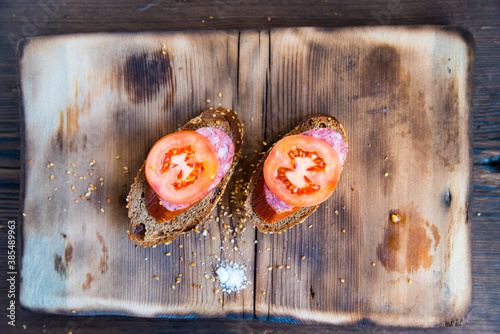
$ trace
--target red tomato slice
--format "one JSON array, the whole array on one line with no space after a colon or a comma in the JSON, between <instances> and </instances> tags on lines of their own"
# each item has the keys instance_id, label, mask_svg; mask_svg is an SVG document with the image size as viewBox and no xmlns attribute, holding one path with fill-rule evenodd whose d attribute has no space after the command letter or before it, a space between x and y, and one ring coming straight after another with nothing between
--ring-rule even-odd
<instances>
[{"instance_id":1,"label":"red tomato slice","mask_svg":"<svg viewBox=\"0 0 500 334\"><path fill-rule=\"evenodd\" d=\"M208 140L202 135L196 132L190 131L181 131L166 136L159 140L153 147L149 153L146 162L146 177L150 185L157 194L166 201L173 204L190 204L204 197L217 175L219 160L213 147Z\"/></svg>"},{"instance_id":2,"label":"red tomato slice","mask_svg":"<svg viewBox=\"0 0 500 334\"><path fill-rule=\"evenodd\" d=\"M264 164L264 176L266 184L279 199L288 204L298 207L306 207L316 205L328 199L336 187L341 171L340 161L337 153L331 145L322 139L301 135L286 136L276 144L269 154Z\"/></svg>"}]
</instances>

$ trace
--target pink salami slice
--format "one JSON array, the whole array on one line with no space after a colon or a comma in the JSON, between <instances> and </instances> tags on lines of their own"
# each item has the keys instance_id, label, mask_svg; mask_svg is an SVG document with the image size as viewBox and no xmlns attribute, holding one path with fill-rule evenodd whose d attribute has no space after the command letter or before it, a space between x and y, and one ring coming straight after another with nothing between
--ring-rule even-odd
<instances>
[{"instance_id":1,"label":"pink salami slice","mask_svg":"<svg viewBox=\"0 0 500 334\"><path fill-rule=\"evenodd\" d=\"M266 198L267 203L275 210L278 214L286 211L290 211L295 207L293 206L288 204L279 199L269 188L265 182L264 183L264 190Z\"/></svg>"},{"instance_id":2,"label":"pink salami slice","mask_svg":"<svg viewBox=\"0 0 500 334\"><path fill-rule=\"evenodd\" d=\"M215 187L225 175L231 166L234 154L234 146L232 141L228 134L224 131L218 128L212 127L203 127L195 131L207 138L213 146L218 155L219 161L219 167L216 180L214 182L213 186Z\"/></svg>"},{"instance_id":3,"label":"pink salami slice","mask_svg":"<svg viewBox=\"0 0 500 334\"><path fill-rule=\"evenodd\" d=\"M341 165L343 165L346 158L347 152L347 147L346 142L343 137L342 134L329 128L316 128L309 130L300 134L303 135L310 136L324 140L333 146L339 157Z\"/></svg>"},{"instance_id":4,"label":"pink salami slice","mask_svg":"<svg viewBox=\"0 0 500 334\"><path fill-rule=\"evenodd\" d=\"M168 202L161 198L161 205L167 209L169 211L175 211L184 209L192 205L191 203L189 204L173 204Z\"/></svg>"},{"instance_id":5,"label":"pink salami slice","mask_svg":"<svg viewBox=\"0 0 500 334\"><path fill-rule=\"evenodd\" d=\"M219 159L219 166L216 178L208 190L207 193L217 186L231 166L234 154L234 146L232 140L226 132L218 128L212 127L202 127L195 131L207 138L214 148ZM170 211L174 211L184 209L192 205L192 203L179 205L170 203L162 199L162 206Z\"/></svg>"}]
</instances>

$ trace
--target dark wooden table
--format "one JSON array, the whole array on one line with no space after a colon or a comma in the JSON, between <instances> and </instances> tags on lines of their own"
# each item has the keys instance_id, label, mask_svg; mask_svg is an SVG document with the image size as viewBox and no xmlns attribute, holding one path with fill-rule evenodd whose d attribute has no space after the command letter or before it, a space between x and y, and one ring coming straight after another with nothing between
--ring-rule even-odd
<instances>
[{"instance_id":1,"label":"dark wooden table","mask_svg":"<svg viewBox=\"0 0 500 334\"><path fill-rule=\"evenodd\" d=\"M349 328L315 325L282 324L244 320L192 320L146 319L108 316L90 317L76 317L39 314L24 311L17 306L15 327L8 326L6 317L10 299L7 294L9 286L7 281L8 221L14 220L19 231L20 146L21 136L15 50L17 41L21 37L85 32L154 31L200 29L237 29L303 26L320 26L337 27L346 26L426 24L462 26L473 33L476 44L476 59L472 107L473 117L474 180L472 211L472 248L473 300L468 324L462 327L430 330L436 332L450 332L491 333L500 330L500 242L496 242L500 235L500 0L473 1L431 0L418 1L360 1L356 3L348 0L280 1L237 0L233 1L157 0L153 2L127 0L123 1L97 0L81 1L67 0L1 0L0 5L0 238L0 305L1 309L0 332L77 333L102 331L107 333L148 331L153 332L213 332L325 332L341 331L402 332L398 329L369 327ZM19 241L17 237L16 254L20 252Z\"/></svg>"}]
</instances>

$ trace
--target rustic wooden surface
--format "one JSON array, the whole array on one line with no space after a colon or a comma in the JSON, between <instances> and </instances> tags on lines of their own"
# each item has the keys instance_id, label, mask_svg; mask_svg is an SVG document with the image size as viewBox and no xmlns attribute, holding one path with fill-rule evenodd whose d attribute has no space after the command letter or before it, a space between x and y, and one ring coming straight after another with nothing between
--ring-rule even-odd
<instances>
[{"instance_id":1,"label":"rustic wooden surface","mask_svg":"<svg viewBox=\"0 0 500 334\"><path fill-rule=\"evenodd\" d=\"M265 141L273 142L312 112L330 113L342 122L349 142L349 153L338 187L330 199L302 224L278 235L257 234L256 285L256 315L258 319L291 320L348 324L367 322L395 326L435 326L462 322L470 303L470 237L468 216L471 156L469 130L470 67L473 56L469 39L459 32L428 28L370 28L333 30L321 29L277 29L270 32L270 66ZM401 224L393 224L391 214L401 215Z\"/></svg>"},{"instance_id":2,"label":"rustic wooden surface","mask_svg":"<svg viewBox=\"0 0 500 334\"><path fill-rule=\"evenodd\" d=\"M20 71L24 137L22 202L23 246L21 305L33 311L69 314L120 314L175 317L254 317L271 320L345 324L370 321L380 325L430 327L463 322L470 304L470 234L468 214L471 171L469 124L470 78L473 58L472 41L464 32L433 27L407 28L369 27L352 29L296 28L250 31L77 35L29 39L21 46ZM243 230L235 208L240 204L229 204L230 193L199 230L209 234L187 233L169 245L150 249L135 248L125 237L126 221L125 196L152 143L207 106L221 104L233 109L237 98L242 122L265 132L248 130L241 172L236 177L244 180L264 141L272 142L312 112L329 113L341 120L350 138L351 148L341 184L331 199L303 224L278 236L265 236L250 229L234 234L226 230ZM222 287L211 280L220 261L234 261L246 266L250 287L237 294L213 293ZM265 91L268 102L252 109L253 100L262 100L254 93ZM400 225L389 221L392 213L402 216ZM249 85L238 86L239 77Z\"/></svg>"},{"instance_id":3,"label":"rustic wooden surface","mask_svg":"<svg viewBox=\"0 0 500 334\"><path fill-rule=\"evenodd\" d=\"M385 1L351 3L346 1L333 1L312 3L305 7L302 2L292 1L267 3L230 1L170 3L164 2L146 8L148 4L135 2L107 3L88 1L83 5L68 1L50 9L46 17L36 1L19 1L2 4L1 19L1 91L1 179L1 203L2 231L6 231L6 221L17 217L19 205L19 161L20 134L14 48L11 41L21 36L39 36L62 33L83 32L165 30L231 28L235 29L309 25L320 26L360 26L382 24L458 24L468 29L474 34L476 45L475 89L473 100L474 168L474 193L472 207L472 250L473 300L469 323L464 327L434 331L473 332L494 332L500 325L497 315L500 308L497 261L500 252L498 245L499 228L498 157L500 153L497 145L500 117L498 113L499 99L499 49L497 20L500 10L497 2L487 1L470 2L466 1L450 2L425 1L416 3L407 1L399 2L400 6L391 6ZM73 317L46 315L27 312L17 309L17 331L25 323L28 332L85 332L105 328L110 332L134 332L146 327L152 331L189 332L220 332L222 328L234 332L266 331L279 332L319 331L334 332L338 327L277 324L257 321L136 319L117 317ZM346 331L367 331L390 332L394 329L365 327L342 329ZM2 248L6 250L6 233L1 233ZM7 272L7 263L3 260L1 269ZM7 296L2 296L3 303L7 304ZM7 289L3 279L2 290ZM30 25L35 20L37 26Z\"/></svg>"},{"instance_id":4,"label":"rustic wooden surface","mask_svg":"<svg viewBox=\"0 0 500 334\"><path fill-rule=\"evenodd\" d=\"M28 40L23 48L20 66L24 122L26 132L23 165L25 176L23 203L23 249L21 303L34 311L69 314L125 314L141 316L190 317L253 317L253 286L233 294L214 293L221 286L213 280L217 266L230 260L248 267L246 276L252 283L255 232L250 228L234 237L225 231L237 228L240 222L236 213L229 219L229 193L207 221L195 232L182 235L171 244L145 249L127 240L128 219L125 199L136 174L145 159L150 147L160 138L199 114L205 108L221 104L234 110L236 99L238 48L238 32L114 34L66 36ZM243 120L251 116L241 113Z\"/></svg>"}]
</instances>

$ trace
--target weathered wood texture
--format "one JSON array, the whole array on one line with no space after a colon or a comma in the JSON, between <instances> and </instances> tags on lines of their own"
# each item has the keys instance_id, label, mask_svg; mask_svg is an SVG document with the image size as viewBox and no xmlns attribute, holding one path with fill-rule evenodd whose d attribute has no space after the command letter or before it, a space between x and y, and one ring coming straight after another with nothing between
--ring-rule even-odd
<instances>
[{"instance_id":1,"label":"weathered wood texture","mask_svg":"<svg viewBox=\"0 0 500 334\"><path fill-rule=\"evenodd\" d=\"M384 325L429 327L463 322L470 304L471 288L468 213L471 172L469 124L470 79L473 57L471 41L459 31L425 27L411 28L316 29L305 28L262 31L103 35L82 35L29 39L21 48L20 68L25 137L24 161L23 232L24 239L21 302L27 308L44 312L89 314L104 313L175 317L254 317L270 320L348 324L370 321ZM209 231L207 236L189 232L170 245L151 249L136 248L125 237L126 221L125 198L134 175L154 142L208 105L217 104L237 109L247 131L244 160L235 178L244 180L263 147L262 141L272 142L306 116L318 112L332 114L344 124L352 148L337 192L305 223L274 237L258 234L255 249L253 228L231 235L226 224L236 229L240 223L236 210L240 203L229 204L229 193L214 214L221 221L207 221L201 229ZM220 261L233 261L246 265L250 287L237 294L215 294L219 284L211 280ZM398 216L401 222L391 222L391 215Z\"/></svg>"},{"instance_id":2,"label":"weathered wood texture","mask_svg":"<svg viewBox=\"0 0 500 334\"><path fill-rule=\"evenodd\" d=\"M69 33L113 31L160 31L198 29L244 29L301 26L321 26L338 27L347 26L425 24L449 24L463 26L473 33L476 44L476 58L474 76L473 116L474 180L473 204L471 208L473 294L470 318L467 325L457 328L430 330L425 332L440 332L493 333L500 327L500 291L498 259L500 255L499 243L500 199L499 156L498 135L500 131L500 45L498 41L500 5L497 1L438 1L426 0L417 2L405 0L392 3L385 1L357 1L335 0L312 2L304 6L304 2L299 0L275 1L256 1L196 0L184 2L165 1L154 3L132 1L106 2L91 0L83 1L54 1L58 4L45 10L37 0L3 1L0 12L0 149L0 231L5 232L8 220L17 219L19 210L20 125L15 50L17 38ZM186 320L133 318L109 316L91 317L74 317L34 313L20 309L17 298L16 328L1 324L6 332L18 332L19 326L26 325L26 332L86 332L105 329L109 333L135 333L146 328L151 332L191 333L196 332L220 333L222 329L231 332L261 332L266 331L295 333L307 331L326 332L422 332L415 329L409 330L385 328L341 328L333 326L289 324L243 320ZM7 252L7 233L0 233L0 250ZM7 272L6 256L1 258L0 271ZM0 279L0 290L8 289L6 281ZM9 301L5 294L0 299L5 306Z\"/></svg>"},{"instance_id":3,"label":"weathered wood texture","mask_svg":"<svg viewBox=\"0 0 500 334\"><path fill-rule=\"evenodd\" d=\"M237 238L225 234L227 223L234 229L240 221L228 218L229 195L212 215L220 218L197 228L209 234L188 233L175 240L172 244L151 249L144 249L127 240L126 233L128 223L125 199L134 177L154 142L198 114L204 107L221 104L233 109L236 105L238 54L238 32L203 32L194 33L102 35L44 38L28 41L24 47L20 67L25 128L24 191L24 239L21 301L26 308L47 312L92 314L103 313L174 317L221 317L230 315L253 318L252 288L230 295L214 294L219 284L212 281L219 261L235 261L253 269L254 233L251 229L239 234Z\"/></svg>"},{"instance_id":4,"label":"weathered wood texture","mask_svg":"<svg viewBox=\"0 0 500 334\"><path fill-rule=\"evenodd\" d=\"M266 121L266 142L278 141L278 135L288 132L299 120L314 112L329 113L341 121L346 131L349 143L349 153L340 182L333 196L302 224L280 235L258 235L256 289L256 312L258 318L280 320L289 318L302 321L350 324L369 321L383 325L432 326L462 322L468 310L471 291L470 263L469 200L471 165L469 96L473 54L469 40L458 32L429 28L392 29L378 28L330 30L312 29L272 29L270 39L271 51L268 107ZM391 215L398 217L401 221L391 222Z\"/></svg>"}]
</instances>

